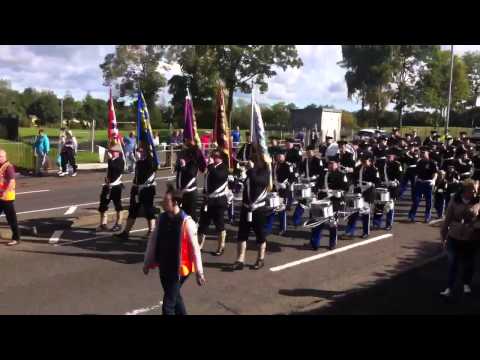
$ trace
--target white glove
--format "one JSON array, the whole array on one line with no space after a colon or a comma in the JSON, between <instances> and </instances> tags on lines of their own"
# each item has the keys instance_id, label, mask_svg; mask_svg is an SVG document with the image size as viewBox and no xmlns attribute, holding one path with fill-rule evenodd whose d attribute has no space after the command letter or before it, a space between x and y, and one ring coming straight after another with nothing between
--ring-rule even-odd
<instances>
[{"instance_id":1,"label":"white glove","mask_svg":"<svg viewBox=\"0 0 480 360\"><path fill-rule=\"evenodd\" d=\"M287 188L287 184L283 183L282 182L279 186L280 189L286 189Z\"/></svg>"},{"instance_id":2,"label":"white glove","mask_svg":"<svg viewBox=\"0 0 480 360\"><path fill-rule=\"evenodd\" d=\"M434 180L428 180L429 185L434 186L435 182Z\"/></svg>"},{"instance_id":3,"label":"white glove","mask_svg":"<svg viewBox=\"0 0 480 360\"><path fill-rule=\"evenodd\" d=\"M228 175L228 181L230 182L234 182L234 176L232 175Z\"/></svg>"},{"instance_id":4,"label":"white glove","mask_svg":"<svg viewBox=\"0 0 480 360\"><path fill-rule=\"evenodd\" d=\"M353 173L354 169L352 168L346 168L346 172L349 173Z\"/></svg>"},{"instance_id":5,"label":"white glove","mask_svg":"<svg viewBox=\"0 0 480 360\"><path fill-rule=\"evenodd\" d=\"M313 180L317 179L317 176L315 175L310 178Z\"/></svg>"}]
</instances>

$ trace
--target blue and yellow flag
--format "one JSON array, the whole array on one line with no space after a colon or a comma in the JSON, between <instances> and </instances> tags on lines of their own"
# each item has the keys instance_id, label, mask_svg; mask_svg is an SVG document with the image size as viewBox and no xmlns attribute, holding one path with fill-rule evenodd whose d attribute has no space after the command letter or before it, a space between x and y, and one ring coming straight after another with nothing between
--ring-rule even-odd
<instances>
[{"instance_id":1,"label":"blue and yellow flag","mask_svg":"<svg viewBox=\"0 0 480 360\"><path fill-rule=\"evenodd\" d=\"M159 166L158 156L155 149L153 138L153 133L150 122L149 113L141 90L138 94L137 109L137 139L139 144L142 141L148 144L154 160L157 167Z\"/></svg>"}]
</instances>

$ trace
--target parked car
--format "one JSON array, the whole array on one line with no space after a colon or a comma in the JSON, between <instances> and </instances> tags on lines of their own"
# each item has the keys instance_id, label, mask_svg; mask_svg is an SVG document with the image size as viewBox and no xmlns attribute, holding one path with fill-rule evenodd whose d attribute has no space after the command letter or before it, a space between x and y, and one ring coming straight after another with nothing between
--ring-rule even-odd
<instances>
[{"instance_id":1,"label":"parked car","mask_svg":"<svg viewBox=\"0 0 480 360\"><path fill-rule=\"evenodd\" d=\"M354 139L363 140L367 140L373 137L378 137L383 135L383 136L387 137L390 135L385 130L373 129L362 129L358 131L358 132L354 137Z\"/></svg>"}]
</instances>

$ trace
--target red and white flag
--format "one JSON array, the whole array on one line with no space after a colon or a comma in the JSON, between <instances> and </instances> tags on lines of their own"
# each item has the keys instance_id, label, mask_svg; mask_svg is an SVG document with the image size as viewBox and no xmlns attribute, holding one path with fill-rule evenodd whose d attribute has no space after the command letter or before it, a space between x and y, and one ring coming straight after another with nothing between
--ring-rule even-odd
<instances>
[{"instance_id":1,"label":"red and white flag","mask_svg":"<svg viewBox=\"0 0 480 360\"><path fill-rule=\"evenodd\" d=\"M118 141L119 135L118 127L114 108L112 93L112 89L110 87L110 95L108 105L109 109L108 110L108 138L110 142L113 141Z\"/></svg>"}]
</instances>

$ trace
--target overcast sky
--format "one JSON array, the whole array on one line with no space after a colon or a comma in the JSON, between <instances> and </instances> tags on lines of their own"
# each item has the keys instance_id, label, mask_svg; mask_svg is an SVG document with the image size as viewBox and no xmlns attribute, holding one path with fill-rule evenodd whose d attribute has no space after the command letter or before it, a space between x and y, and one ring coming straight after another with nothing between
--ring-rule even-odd
<instances>
[{"instance_id":1,"label":"overcast sky","mask_svg":"<svg viewBox=\"0 0 480 360\"><path fill-rule=\"evenodd\" d=\"M59 96L63 96L67 90L78 100L83 99L88 91L95 97L106 99L108 91L103 85L103 79L99 64L103 62L105 55L114 51L114 45L36 45L32 46L20 45L0 45L0 79L10 80L13 88L21 91L27 87L52 90ZM330 104L338 108L348 110L357 110L360 106L355 101L348 101L344 77L345 71L336 64L341 58L341 45L298 45L298 52L304 63L300 69L290 69L284 72L280 69L277 76L269 80L269 92L257 96L261 103L273 103L281 101L295 103L299 108L312 103L319 104ZM455 54L462 54L466 51L480 51L480 45L455 45ZM167 78L178 72L178 68L174 68L166 74ZM168 100L168 95L162 94L161 98L164 102ZM449 50L449 45L443 47Z\"/></svg>"}]
</instances>

